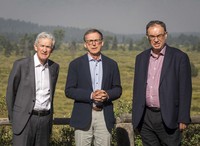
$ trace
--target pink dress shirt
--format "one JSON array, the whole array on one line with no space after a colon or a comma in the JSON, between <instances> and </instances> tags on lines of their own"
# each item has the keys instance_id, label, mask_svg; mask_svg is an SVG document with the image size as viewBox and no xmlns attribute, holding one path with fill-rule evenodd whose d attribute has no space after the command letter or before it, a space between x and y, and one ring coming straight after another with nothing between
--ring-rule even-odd
<instances>
[{"instance_id":1,"label":"pink dress shirt","mask_svg":"<svg viewBox=\"0 0 200 146\"><path fill-rule=\"evenodd\" d=\"M159 89L160 77L163 63L166 47L165 47L161 50L160 54L156 54L151 51L151 54L149 62L148 71L147 81L146 96L146 106L151 107L160 107L159 96Z\"/></svg>"}]
</instances>

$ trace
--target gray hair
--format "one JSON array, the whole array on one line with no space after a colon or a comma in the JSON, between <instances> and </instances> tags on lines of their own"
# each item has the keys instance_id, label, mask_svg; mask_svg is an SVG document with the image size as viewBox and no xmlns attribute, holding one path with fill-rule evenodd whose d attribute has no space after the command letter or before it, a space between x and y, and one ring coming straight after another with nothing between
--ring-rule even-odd
<instances>
[{"instance_id":1,"label":"gray hair","mask_svg":"<svg viewBox=\"0 0 200 146\"><path fill-rule=\"evenodd\" d=\"M51 39L52 41L52 46L51 46L53 50L55 46L55 37L53 36L54 35L48 32L42 32L38 34L35 41L35 45L37 45L38 44L40 39L45 38Z\"/></svg>"}]
</instances>

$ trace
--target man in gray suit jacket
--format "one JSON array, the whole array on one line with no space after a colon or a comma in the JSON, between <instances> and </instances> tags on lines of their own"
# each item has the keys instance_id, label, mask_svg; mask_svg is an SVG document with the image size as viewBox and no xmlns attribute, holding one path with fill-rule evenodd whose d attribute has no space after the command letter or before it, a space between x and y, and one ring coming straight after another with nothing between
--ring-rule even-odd
<instances>
[{"instance_id":1,"label":"man in gray suit jacket","mask_svg":"<svg viewBox=\"0 0 200 146\"><path fill-rule=\"evenodd\" d=\"M185 129L190 122L190 110L192 90L191 77L191 71L190 62L188 57L185 53L178 49L170 47L166 44L167 34L166 27L164 23L160 21L156 20L148 23L146 27L146 34L152 48L148 49L141 53L136 57L135 68L134 86L133 95L133 126L140 132L144 146L177 146L181 145L181 131Z\"/></svg>"},{"instance_id":2,"label":"man in gray suit jacket","mask_svg":"<svg viewBox=\"0 0 200 146\"><path fill-rule=\"evenodd\" d=\"M9 119L12 125L13 135L13 146L48 146L50 142L50 135L52 126L53 110L53 99L57 80L59 71L59 65L56 63L48 59L54 48L55 43L55 39L53 35L46 32L41 32L37 37L34 44L34 48L36 52L34 56L17 60L14 64L9 77L6 96L6 99Z\"/></svg>"},{"instance_id":3,"label":"man in gray suit jacket","mask_svg":"<svg viewBox=\"0 0 200 146\"><path fill-rule=\"evenodd\" d=\"M75 140L76 146L90 146L94 137L94 146L110 146L111 138L111 130L114 126L115 120L112 101L116 100L121 96L122 92L120 77L119 71L117 63L113 60L105 56L101 53L101 49L103 45L103 36L100 31L95 29L91 29L86 32L84 36L84 46L88 49L88 53L82 56L77 58L71 62L69 66L67 79L65 91L66 96L74 100L74 105L70 122L70 126L75 127Z\"/></svg>"}]
</instances>

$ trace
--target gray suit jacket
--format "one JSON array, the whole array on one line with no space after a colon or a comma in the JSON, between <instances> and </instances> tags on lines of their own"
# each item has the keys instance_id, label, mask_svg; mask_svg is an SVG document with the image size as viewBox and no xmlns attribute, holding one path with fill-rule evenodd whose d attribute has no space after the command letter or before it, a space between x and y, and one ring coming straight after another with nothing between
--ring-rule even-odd
<instances>
[{"instance_id":1,"label":"gray suit jacket","mask_svg":"<svg viewBox=\"0 0 200 146\"><path fill-rule=\"evenodd\" d=\"M190 62L188 56L183 52L178 49L167 46L166 49L164 60L162 68L161 73L159 88L159 95L161 112L162 118L164 122L167 127L172 129L177 128L179 123L190 123L190 110L192 90L191 75L191 71ZM133 123L134 129L138 127L142 119L145 108L146 96L146 87L148 67L151 49L148 49L140 54L136 57L135 70L134 84L133 97Z\"/></svg>"},{"instance_id":2,"label":"gray suit jacket","mask_svg":"<svg viewBox=\"0 0 200 146\"><path fill-rule=\"evenodd\" d=\"M35 103L36 98L35 79L34 61L33 57L27 57L29 58L25 58L15 61L9 77L6 96L6 100L8 112L8 116L10 121L12 125L13 133L16 134L20 134L25 126L29 119ZM51 115L53 112L53 98L56 84L58 76L59 70L59 65L54 62L50 60L48 60L50 76L50 88L51 108Z\"/></svg>"}]
</instances>

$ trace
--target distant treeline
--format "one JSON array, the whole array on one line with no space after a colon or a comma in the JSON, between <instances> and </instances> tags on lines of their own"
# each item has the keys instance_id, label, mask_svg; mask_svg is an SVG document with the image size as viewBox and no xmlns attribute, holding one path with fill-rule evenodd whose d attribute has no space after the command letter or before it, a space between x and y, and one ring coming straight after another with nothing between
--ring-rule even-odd
<instances>
[{"instance_id":1,"label":"distant treeline","mask_svg":"<svg viewBox=\"0 0 200 146\"><path fill-rule=\"evenodd\" d=\"M52 26L42 26L28 22L17 20L8 19L0 18L0 51L3 52L5 56L9 56L13 53L19 55L28 56L32 54L33 48L33 44L36 36L39 32L46 31L53 33L56 38L56 49L60 49L61 44L68 44L69 49L77 49L77 44L81 43L83 42L82 38L84 33L87 29L82 29L70 27ZM126 35L116 34L108 32L101 30L104 35L104 49L117 50L117 49L128 50L143 50L148 48L149 44L144 34L140 34ZM179 48L184 46L188 51L200 51L200 33L169 33L168 38L168 44Z\"/></svg>"},{"instance_id":2,"label":"distant treeline","mask_svg":"<svg viewBox=\"0 0 200 146\"><path fill-rule=\"evenodd\" d=\"M31 34L38 33L43 31L52 32L59 29L60 31L60 29L64 31L64 41L67 42L74 41L81 42L82 40L83 35L87 29L89 29L90 28L83 29L72 27L54 26L42 26L34 23L28 22L23 21L19 20L8 19L0 18L0 34L1 34L12 40L15 40L19 38L19 36L21 36L25 34ZM112 36L110 37L116 36L119 42L129 39L127 38L131 38L135 40L139 39L144 35L134 35L136 34L130 35L114 34L114 33L102 30L101 30L105 36Z\"/></svg>"}]
</instances>

